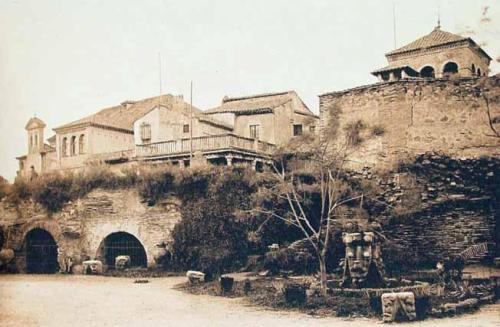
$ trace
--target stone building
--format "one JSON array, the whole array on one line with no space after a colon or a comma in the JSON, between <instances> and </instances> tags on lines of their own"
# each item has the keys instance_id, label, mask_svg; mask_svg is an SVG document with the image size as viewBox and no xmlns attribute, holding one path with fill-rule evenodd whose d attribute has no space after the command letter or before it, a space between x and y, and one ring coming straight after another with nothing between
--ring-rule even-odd
<instances>
[{"instance_id":1,"label":"stone building","mask_svg":"<svg viewBox=\"0 0 500 327\"><path fill-rule=\"evenodd\" d=\"M300 134L314 132L319 118L311 112L294 91L266 94L236 98L225 98L221 106L204 112L186 103L181 96L175 96L168 94L136 101L126 101L117 106L106 108L92 115L54 128L55 135L49 139L49 144L42 145L45 124L39 118L33 118L27 126L29 144L28 155L19 157L19 176L28 177L31 172L39 174L52 170L67 171L80 170L86 167L98 164L112 164L116 167L138 161L167 161L180 165L190 165L191 161L203 164L207 162L230 165L236 162L250 163L256 167L268 161L275 146L284 144L293 137Z\"/></svg>"},{"instance_id":2,"label":"stone building","mask_svg":"<svg viewBox=\"0 0 500 327\"><path fill-rule=\"evenodd\" d=\"M443 31L439 24L432 32L404 46L387 53L388 66L376 70L371 73L378 78L382 82L414 77L431 78L439 78L451 75L457 75L461 77L487 76L489 72L489 64L492 58L471 38L461 36Z\"/></svg>"},{"instance_id":3,"label":"stone building","mask_svg":"<svg viewBox=\"0 0 500 327\"><path fill-rule=\"evenodd\" d=\"M304 133L314 133L317 123L318 117L313 113L310 110L300 98L295 91L285 91L287 92L271 93L240 97L224 97L220 106L206 111L204 113L228 124L233 127L235 134L240 135L244 137L257 139L271 144L280 145L284 145L294 136L300 135Z\"/></svg>"}]
</instances>

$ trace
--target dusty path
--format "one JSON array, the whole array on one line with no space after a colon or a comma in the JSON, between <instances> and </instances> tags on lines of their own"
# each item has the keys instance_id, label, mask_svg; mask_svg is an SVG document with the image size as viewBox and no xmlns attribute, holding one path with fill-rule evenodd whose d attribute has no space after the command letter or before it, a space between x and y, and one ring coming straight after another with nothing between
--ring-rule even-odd
<instances>
[{"instance_id":1,"label":"dusty path","mask_svg":"<svg viewBox=\"0 0 500 327\"><path fill-rule=\"evenodd\" d=\"M149 284L134 284L132 279L83 276L0 275L0 326L148 326L270 326L274 327L283 326L289 327L298 326L354 326L381 325L381 321L364 319L348 320L337 318L316 318L294 312L277 312L246 305L241 299L231 299L215 297L189 295L171 288L184 278L171 278L151 279ZM411 326L426 326L433 327L448 326L453 327L500 326L500 303L485 308L477 313L456 318L431 320L409 324Z\"/></svg>"}]
</instances>

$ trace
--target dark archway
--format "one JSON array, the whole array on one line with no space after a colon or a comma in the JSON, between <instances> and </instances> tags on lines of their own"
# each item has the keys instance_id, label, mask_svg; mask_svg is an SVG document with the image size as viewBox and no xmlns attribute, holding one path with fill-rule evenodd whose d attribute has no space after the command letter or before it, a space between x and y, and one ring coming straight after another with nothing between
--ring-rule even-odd
<instances>
[{"instance_id":1,"label":"dark archway","mask_svg":"<svg viewBox=\"0 0 500 327\"><path fill-rule=\"evenodd\" d=\"M117 232L108 235L101 245L101 258L108 267L114 267L115 263L115 258L120 255L127 255L131 257L130 267L147 267L147 256L144 248L140 241L134 235L124 232Z\"/></svg>"},{"instance_id":2,"label":"dark archway","mask_svg":"<svg viewBox=\"0 0 500 327\"><path fill-rule=\"evenodd\" d=\"M57 272L59 268L57 259L58 255L58 247L54 239L50 233L43 229L39 228L35 228L28 233L25 238L26 260L26 272L31 273L48 274Z\"/></svg>"},{"instance_id":3,"label":"dark archway","mask_svg":"<svg viewBox=\"0 0 500 327\"><path fill-rule=\"evenodd\" d=\"M472 64L471 67L471 75L474 76L476 75L476 69L474 64Z\"/></svg>"},{"instance_id":4,"label":"dark archway","mask_svg":"<svg viewBox=\"0 0 500 327\"><path fill-rule=\"evenodd\" d=\"M454 62L449 62L444 66L443 71L443 75L447 76L451 75L459 73L458 72L458 65Z\"/></svg>"},{"instance_id":5,"label":"dark archway","mask_svg":"<svg viewBox=\"0 0 500 327\"><path fill-rule=\"evenodd\" d=\"M422 68L420 72L420 77L425 78L435 78L435 71L433 67L431 66L426 66Z\"/></svg>"},{"instance_id":6,"label":"dark archway","mask_svg":"<svg viewBox=\"0 0 500 327\"><path fill-rule=\"evenodd\" d=\"M481 76L481 70L479 67L477 70L477 76Z\"/></svg>"}]
</instances>

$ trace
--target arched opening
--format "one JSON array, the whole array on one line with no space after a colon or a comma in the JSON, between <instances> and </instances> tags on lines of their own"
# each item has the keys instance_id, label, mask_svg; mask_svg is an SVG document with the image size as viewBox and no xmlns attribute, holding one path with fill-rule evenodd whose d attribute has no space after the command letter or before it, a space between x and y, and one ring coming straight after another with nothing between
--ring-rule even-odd
<instances>
[{"instance_id":1,"label":"arched opening","mask_svg":"<svg viewBox=\"0 0 500 327\"><path fill-rule=\"evenodd\" d=\"M476 69L474 64L471 64L471 75L474 76L476 75Z\"/></svg>"},{"instance_id":2,"label":"arched opening","mask_svg":"<svg viewBox=\"0 0 500 327\"><path fill-rule=\"evenodd\" d=\"M147 256L144 248L140 241L134 235L124 232L117 232L108 235L102 242L99 250L98 257L100 259L110 268L115 268L115 258L121 255L130 256L130 267L147 267Z\"/></svg>"},{"instance_id":3,"label":"arched opening","mask_svg":"<svg viewBox=\"0 0 500 327\"><path fill-rule=\"evenodd\" d=\"M58 253L58 247L54 239L50 233L43 229L36 228L27 233L25 238L26 260L26 272L31 273L46 274L55 273L59 267L57 259Z\"/></svg>"},{"instance_id":4,"label":"arched opening","mask_svg":"<svg viewBox=\"0 0 500 327\"><path fill-rule=\"evenodd\" d=\"M73 156L76 154L76 136L72 136L71 138L70 145L70 155Z\"/></svg>"},{"instance_id":5,"label":"arched opening","mask_svg":"<svg viewBox=\"0 0 500 327\"><path fill-rule=\"evenodd\" d=\"M83 154L85 152L84 149L84 134L81 134L79 137L79 154Z\"/></svg>"},{"instance_id":6,"label":"arched opening","mask_svg":"<svg viewBox=\"0 0 500 327\"><path fill-rule=\"evenodd\" d=\"M479 67L477 70L477 76L481 76L481 70Z\"/></svg>"},{"instance_id":7,"label":"arched opening","mask_svg":"<svg viewBox=\"0 0 500 327\"><path fill-rule=\"evenodd\" d=\"M448 62L443 68L443 74L444 76L448 76L453 75L458 73L458 65L454 62Z\"/></svg>"},{"instance_id":8,"label":"arched opening","mask_svg":"<svg viewBox=\"0 0 500 327\"><path fill-rule=\"evenodd\" d=\"M422 68L420 72L420 76L423 78L435 78L435 71L433 67L431 66L426 66Z\"/></svg>"},{"instance_id":9,"label":"arched opening","mask_svg":"<svg viewBox=\"0 0 500 327\"><path fill-rule=\"evenodd\" d=\"M0 249L2 249L5 242L5 238L4 233L2 229L0 229Z\"/></svg>"},{"instance_id":10,"label":"arched opening","mask_svg":"<svg viewBox=\"0 0 500 327\"><path fill-rule=\"evenodd\" d=\"M63 157L67 156L67 139L65 136L62 140L61 149L61 156Z\"/></svg>"}]
</instances>

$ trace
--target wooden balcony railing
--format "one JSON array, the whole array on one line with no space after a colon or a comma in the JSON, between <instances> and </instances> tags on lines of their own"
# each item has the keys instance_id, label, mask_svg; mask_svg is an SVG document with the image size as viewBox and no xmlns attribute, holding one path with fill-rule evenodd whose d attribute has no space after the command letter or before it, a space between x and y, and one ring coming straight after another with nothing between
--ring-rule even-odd
<instances>
[{"instance_id":1,"label":"wooden balcony railing","mask_svg":"<svg viewBox=\"0 0 500 327\"><path fill-rule=\"evenodd\" d=\"M203 152L230 149L236 149L250 151L270 155L275 149L275 145L265 142L239 136L232 134L224 134L222 135L218 135L195 137L192 140L192 151L195 152L199 151ZM142 157L181 154L190 152L191 140L188 138L184 139L181 139L154 143L142 145L136 145L136 157Z\"/></svg>"}]
</instances>

